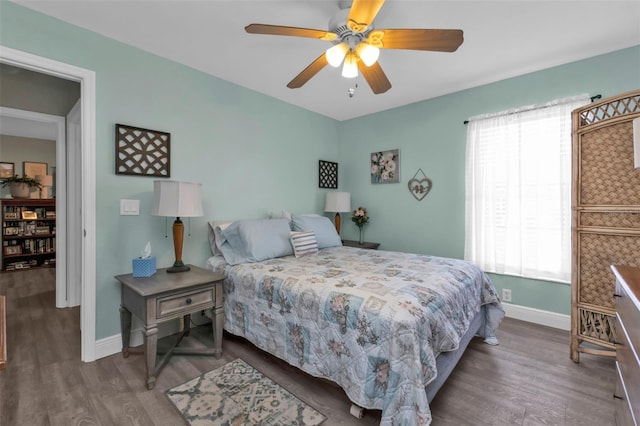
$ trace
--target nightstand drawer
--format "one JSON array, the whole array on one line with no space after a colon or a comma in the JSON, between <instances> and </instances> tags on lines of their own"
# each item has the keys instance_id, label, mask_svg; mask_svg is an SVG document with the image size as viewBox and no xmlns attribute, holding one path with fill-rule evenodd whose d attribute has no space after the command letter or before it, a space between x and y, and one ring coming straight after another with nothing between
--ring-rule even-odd
<instances>
[{"instance_id":1,"label":"nightstand drawer","mask_svg":"<svg viewBox=\"0 0 640 426\"><path fill-rule=\"evenodd\" d=\"M186 314L185 310L200 310L214 305L215 298L214 289L212 288L208 288L203 290L164 297L157 300L157 319L173 316L180 316Z\"/></svg>"}]
</instances>

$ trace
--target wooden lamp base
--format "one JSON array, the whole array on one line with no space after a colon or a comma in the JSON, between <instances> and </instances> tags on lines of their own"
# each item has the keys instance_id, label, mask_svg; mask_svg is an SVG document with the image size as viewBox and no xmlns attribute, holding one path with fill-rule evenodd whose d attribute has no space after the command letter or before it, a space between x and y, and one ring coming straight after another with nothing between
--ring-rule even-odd
<instances>
[{"instance_id":1,"label":"wooden lamp base","mask_svg":"<svg viewBox=\"0 0 640 426\"><path fill-rule=\"evenodd\" d=\"M178 216L173 225L173 236L175 257L175 261L173 266L167 269L167 273L174 273L185 272L190 270L189 266L184 264L182 260L182 255L184 232L184 227L182 222Z\"/></svg>"}]
</instances>

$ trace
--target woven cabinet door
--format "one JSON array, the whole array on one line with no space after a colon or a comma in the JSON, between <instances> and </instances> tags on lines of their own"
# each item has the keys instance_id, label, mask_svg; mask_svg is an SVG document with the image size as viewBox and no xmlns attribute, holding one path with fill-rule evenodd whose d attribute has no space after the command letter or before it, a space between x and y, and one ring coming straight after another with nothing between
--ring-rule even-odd
<instances>
[{"instance_id":1,"label":"woven cabinet door","mask_svg":"<svg viewBox=\"0 0 640 426\"><path fill-rule=\"evenodd\" d=\"M573 254L572 283L571 358L578 363L580 353L610 356L615 356L615 278L610 267L614 264L640 266L640 169L634 169L633 119L640 116L640 91L630 92L579 108L573 112L573 175L572 202L573 206L572 239Z\"/></svg>"}]
</instances>

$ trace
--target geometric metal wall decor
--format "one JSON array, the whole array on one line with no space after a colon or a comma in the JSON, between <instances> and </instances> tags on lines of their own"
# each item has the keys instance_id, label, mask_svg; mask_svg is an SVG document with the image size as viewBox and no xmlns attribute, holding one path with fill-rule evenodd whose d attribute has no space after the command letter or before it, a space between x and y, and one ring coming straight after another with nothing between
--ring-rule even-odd
<instances>
[{"instance_id":1,"label":"geometric metal wall decor","mask_svg":"<svg viewBox=\"0 0 640 426\"><path fill-rule=\"evenodd\" d=\"M334 162L319 160L319 188L325 188L338 189L338 163Z\"/></svg>"},{"instance_id":2,"label":"geometric metal wall decor","mask_svg":"<svg viewBox=\"0 0 640 426\"><path fill-rule=\"evenodd\" d=\"M115 170L116 174L149 176L164 177L170 177L170 133L163 132L135 127L121 124L116 124L115 135L116 155Z\"/></svg>"}]
</instances>

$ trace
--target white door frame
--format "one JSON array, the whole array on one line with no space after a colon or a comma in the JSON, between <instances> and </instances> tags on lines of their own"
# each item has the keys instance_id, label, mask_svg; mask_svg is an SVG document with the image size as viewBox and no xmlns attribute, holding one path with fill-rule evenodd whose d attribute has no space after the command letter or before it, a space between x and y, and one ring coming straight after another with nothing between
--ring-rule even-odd
<instances>
[{"instance_id":1,"label":"white door frame","mask_svg":"<svg viewBox=\"0 0 640 426\"><path fill-rule=\"evenodd\" d=\"M96 198L95 194L96 184L95 149L96 141L95 121L96 97L96 83L95 72L0 45L0 62L65 79L79 82L81 87L82 147L82 192L81 196L82 222L84 237L82 247L82 269L81 273L82 291L80 315L81 325L81 360L87 362L94 361L96 356L96 234Z\"/></svg>"},{"instance_id":2,"label":"white door frame","mask_svg":"<svg viewBox=\"0 0 640 426\"><path fill-rule=\"evenodd\" d=\"M62 308L69 306L66 260L67 248L66 209L66 173L56 173L56 179L57 196L56 203L56 230L57 234L56 243L56 308ZM66 134L65 117L17 109L0 106L0 116L24 120L25 128L15 129L11 132L11 136L33 137L29 132L29 126L40 128L43 124L46 129L51 129L51 134L55 134L56 160L56 166L60 171L65 171L66 145Z\"/></svg>"},{"instance_id":3,"label":"white door frame","mask_svg":"<svg viewBox=\"0 0 640 426\"><path fill-rule=\"evenodd\" d=\"M66 116L66 140L65 175L67 184L63 187L65 191L66 201L65 205L67 209L64 217L66 224L66 250L65 267L67 272L66 301L68 307L73 307L81 305L82 285L82 230L81 225L82 221L81 208L82 178L82 128L81 107L82 101L80 98ZM62 286L57 286L58 290Z\"/></svg>"}]
</instances>

